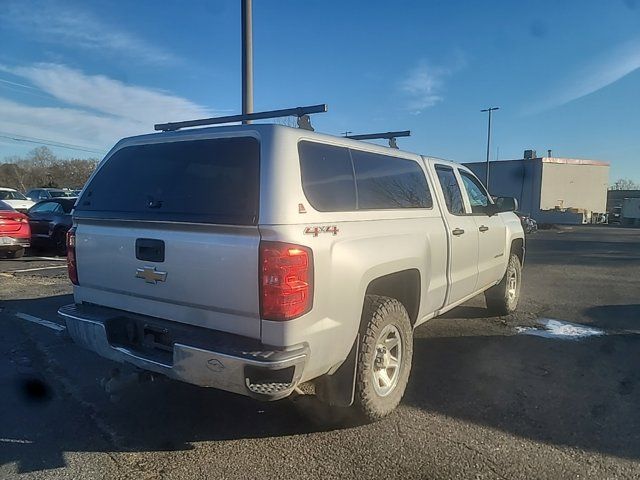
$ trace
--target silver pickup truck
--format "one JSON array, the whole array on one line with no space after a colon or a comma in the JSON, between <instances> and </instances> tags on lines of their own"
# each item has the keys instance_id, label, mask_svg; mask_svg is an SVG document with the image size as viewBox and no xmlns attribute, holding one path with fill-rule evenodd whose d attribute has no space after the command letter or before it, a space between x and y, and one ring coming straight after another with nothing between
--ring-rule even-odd
<instances>
[{"instance_id":1,"label":"silver pickup truck","mask_svg":"<svg viewBox=\"0 0 640 480\"><path fill-rule=\"evenodd\" d=\"M269 401L287 397L303 382L314 381L317 395L329 404L352 408L366 420L376 420L393 411L403 396L411 369L413 329L484 291L488 308L500 315L514 311L518 302L525 249L523 232L511 198L492 199L473 173L459 164L358 141L279 125L254 124L166 132L123 139L110 151L86 185L76 205L68 242L69 275L74 285L75 303L59 309L73 340L103 356L196 385L212 387Z\"/></svg>"}]
</instances>

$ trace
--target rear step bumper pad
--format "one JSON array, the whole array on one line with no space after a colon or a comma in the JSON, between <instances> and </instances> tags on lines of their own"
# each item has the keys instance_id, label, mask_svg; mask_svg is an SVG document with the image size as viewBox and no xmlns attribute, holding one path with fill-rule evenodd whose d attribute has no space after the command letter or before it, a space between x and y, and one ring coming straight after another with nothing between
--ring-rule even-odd
<instances>
[{"instance_id":1,"label":"rear step bumper pad","mask_svg":"<svg viewBox=\"0 0 640 480\"><path fill-rule=\"evenodd\" d=\"M123 311L97 306L72 304L61 307L57 313L66 321L68 333L76 343L95 352L104 357L119 362L132 364L142 369L161 374L171 378L195 385L220 389L267 401L284 398L291 394L299 382L309 355L309 349L306 344L283 350L264 347L257 351L243 348L242 342L226 342L222 353L220 348L210 349L200 345L196 346L183 344L176 341L173 345L172 362L163 361L121 345L114 345L109 342L106 323L111 319L132 315Z\"/></svg>"}]
</instances>

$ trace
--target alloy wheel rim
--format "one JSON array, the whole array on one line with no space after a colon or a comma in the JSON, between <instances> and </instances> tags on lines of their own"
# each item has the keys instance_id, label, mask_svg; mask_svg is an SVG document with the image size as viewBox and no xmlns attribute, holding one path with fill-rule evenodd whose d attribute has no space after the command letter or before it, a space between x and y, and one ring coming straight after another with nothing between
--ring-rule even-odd
<instances>
[{"instance_id":1,"label":"alloy wheel rim","mask_svg":"<svg viewBox=\"0 0 640 480\"><path fill-rule=\"evenodd\" d=\"M507 281L507 293L509 302L513 302L515 300L517 292L517 275L515 271L510 271Z\"/></svg>"},{"instance_id":2,"label":"alloy wheel rim","mask_svg":"<svg viewBox=\"0 0 640 480\"><path fill-rule=\"evenodd\" d=\"M393 325L387 325L382 330L376 342L372 372L374 389L379 396L383 397L389 395L394 389L398 382L402 357L402 340L398 328Z\"/></svg>"}]
</instances>

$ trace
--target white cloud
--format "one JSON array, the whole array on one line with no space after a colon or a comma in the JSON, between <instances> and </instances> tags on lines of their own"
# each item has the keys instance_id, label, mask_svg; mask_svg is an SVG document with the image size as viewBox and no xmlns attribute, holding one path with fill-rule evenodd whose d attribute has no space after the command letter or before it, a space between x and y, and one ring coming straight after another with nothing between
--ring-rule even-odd
<instances>
[{"instance_id":1,"label":"white cloud","mask_svg":"<svg viewBox=\"0 0 640 480\"><path fill-rule=\"evenodd\" d=\"M440 66L434 65L424 60L420 61L417 66L413 68L399 84L400 90L408 99L407 107L413 114L420 114L424 109L429 108L444 100L443 94L444 86L444 80L456 71L464 67L465 63L463 56L459 53L454 56L452 66Z\"/></svg>"},{"instance_id":2,"label":"white cloud","mask_svg":"<svg viewBox=\"0 0 640 480\"><path fill-rule=\"evenodd\" d=\"M608 86L640 68L640 40L633 40L617 46L605 53L595 57L583 67L576 70L573 74L561 81L556 88L546 99L537 102L526 110L526 113L537 113L566 104L596 92Z\"/></svg>"},{"instance_id":3,"label":"white cloud","mask_svg":"<svg viewBox=\"0 0 640 480\"><path fill-rule=\"evenodd\" d=\"M138 86L132 86L103 75L86 75L80 71L56 64L39 64L33 66L9 68L0 65L0 69L24 78L43 91L66 103L121 117L150 125L167 121L183 120L210 116L211 112L186 99L156 90Z\"/></svg>"},{"instance_id":4,"label":"white cloud","mask_svg":"<svg viewBox=\"0 0 640 480\"><path fill-rule=\"evenodd\" d=\"M133 34L120 29L113 25L107 25L89 12L75 9L55 2L47 1L28 2L24 1L5 1L0 10L0 18L4 23L27 34L32 38L51 43L116 55L122 55L151 64L163 64L174 63L178 60L175 55L151 44Z\"/></svg>"},{"instance_id":5,"label":"white cloud","mask_svg":"<svg viewBox=\"0 0 640 480\"><path fill-rule=\"evenodd\" d=\"M8 132L12 134L39 138L78 145L96 149L106 150L120 138L138 133L150 132L153 127L144 129L140 123L118 118L107 117L72 108L36 107L26 105L0 98L0 111L4 112L0 118L0 132Z\"/></svg>"},{"instance_id":6,"label":"white cloud","mask_svg":"<svg viewBox=\"0 0 640 480\"><path fill-rule=\"evenodd\" d=\"M26 105L0 97L0 131L106 150L122 137L152 132L155 123L213 116L213 112L184 98L153 89L130 85L102 75L88 75L63 65L51 64L40 64L26 67L8 67L0 65L0 70L21 77L37 88L64 103L59 107L50 107Z\"/></svg>"}]
</instances>

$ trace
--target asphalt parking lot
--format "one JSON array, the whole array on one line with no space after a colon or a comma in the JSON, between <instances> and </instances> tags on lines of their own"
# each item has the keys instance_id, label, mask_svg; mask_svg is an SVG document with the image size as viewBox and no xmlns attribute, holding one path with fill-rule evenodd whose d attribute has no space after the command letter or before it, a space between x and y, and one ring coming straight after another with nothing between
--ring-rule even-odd
<instances>
[{"instance_id":1,"label":"asphalt parking lot","mask_svg":"<svg viewBox=\"0 0 640 480\"><path fill-rule=\"evenodd\" d=\"M28 257L0 262L0 478L303 478L640 478L640 230L600 227L578 227L571 229L541 231L529 237L521 303L517 315L487 318L481 297L416 330L414 367L405 399L395 414L373 425L324 423L314 411L312 399L264 404L246 398L166 380L131 384L115 398L108 397L99 382L116 366L70 343L55 313L58 307L72 301L63 262L53 257ZM562 320L590 328L593 335L583 338L546 335L539 327L542 319Z\"/></svg>"}]
</instances>

